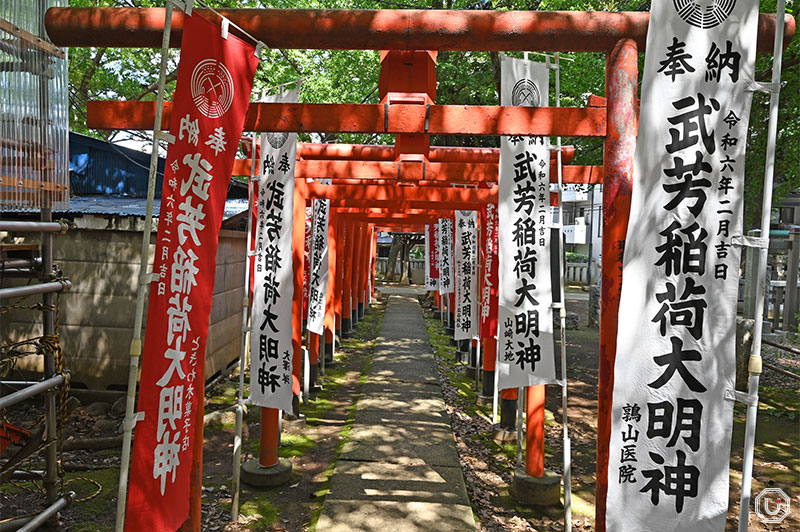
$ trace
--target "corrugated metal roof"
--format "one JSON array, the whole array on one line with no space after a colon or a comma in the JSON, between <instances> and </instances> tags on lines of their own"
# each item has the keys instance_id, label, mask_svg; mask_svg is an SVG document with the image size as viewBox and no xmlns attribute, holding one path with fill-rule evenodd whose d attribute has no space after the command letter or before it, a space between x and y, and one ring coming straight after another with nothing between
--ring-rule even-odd
<instances>
[{"instance_id":1,"label":"corrugated metal roof","mask_svg":"<svg viewBox=\"0 0 800 532\"><path fill-rule=\"evenodd\" d=\"M86 197L72 197L68 213L116 215L123 216L133 216L144 217L146 212L146 198L125 198L110 196L88 196ZM247 210L248 200L236 198L226 200L223 220ZM160 209L160 199L156 199L154 203L154 216L158 216Z\"/></svg>"},{"instance_id":2,"label":"corrugated metal roof","mask_svg":"<svg viewBox=\"0 0 800 532\"><path fill-rule=\"evenodd\" d=\"M150 154L119 146L70 131L69 140L69 165L71 194L78 195L112 194L136 198L146 198L149 176ZM156 197L160 197L163 182L164 158L159 158L156 188Z\"/></svg>"}]
</instances>

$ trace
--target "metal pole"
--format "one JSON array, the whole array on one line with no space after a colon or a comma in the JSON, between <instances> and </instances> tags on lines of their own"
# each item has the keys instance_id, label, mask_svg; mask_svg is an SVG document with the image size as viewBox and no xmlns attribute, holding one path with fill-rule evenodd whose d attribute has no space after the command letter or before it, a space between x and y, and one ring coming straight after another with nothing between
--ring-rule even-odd
<instances>
[{"instance_id":1,"label":"metal pole","mask_svg":"<svg viewBox=\"0 0 800 532\"><path fill-rule=\"evenodd\" d=\"M31 532L37 529L46 523L49 519L53 517L62 509L68 506L71 502L76 493L70 491L64 496L55 501L42 512L32 519L24 526L18 529L18 532Z\"/></svg>"},{"instance_id":2,"label":"metal pole","mask_svg":"<svg viewBox=\"0 0 800 532\"><path fill-rule=\"evenodd\" d=\"M499 360L499 349L495 349L495 361L494 384L493 388L492 409L492 424L495 425L499 422L498 420L499 392L498 388L499 378L498 364Z\"/></svg>"},{"instance_id":3,"label":"metal pole","mask_svg":"<svg viewBox=\"0 0 800 532\"><path fill-rule=\"evenodd\" d=\"M0 397L0 410L7 408L24 400L45 391L54 389L63 383L64 379L64 375L59 374L36 383L16 392Z\"/></svg>"},{"instance_id":4,"label":"metal pole","mask_svg":"<svg viewBox=\"0 0 800 532\"><path fill-rule=\"evenodd\" d=\"M56 414L56 397L55 390L49 389L44 395L46 432L45 445L47 446L45 451L46 475L43 483L48 504L53 504L58 497L58 475L57 448L55 444L57 437ZM61 282L54 282L27 288L37 289L32 293L43 293L43 333L44 337L57 335L54 309L56 301L54 291L61 291L64 287ZM43 272L50 276L53 269L53 247L52 232L41 232L41 249ZM55 361L52 353L45 353L44 358L44 380L49 380L55 376ZM43 207L41 211L41 220L46 223L52 219L52 212L50 207ZM49 286L53 290L42 290Z\"/></svg>"},{"instance_id":5,"label":"metal pole","mask_svg":"<svg viewBox=\"0 0 800 532\"><path fill-rule=\"evenodd\" d=\"M169 0L166 3L164 30L162 36L162 45L153 134L153 142L149 172L147 203L141 247L139 276L133 335L129 350L130 360L126 401L126 412L123 424L123 441L120 465L120 477L118 489L115 532L123 532L124 528L132 432L137 419L134 409L139 360L142 352L142 328L145 297L150 284L150 277L147 272L157 171L158 159L158 141L161 130L161 125L167 64L169 56L169 43L173 5L173 1Z\"/></svg>"},{"instance_id":6,"label":"metal pole","mask_svg":"<svg viewBox=\"0 0 800 532\"><path fill-rule=\"evenodd\" d=\"M244 375L246 368L245 357L249 353L250 343L250 311L251 307L249 295L250 289L250 259L252 251L250 247L252 231L252 212L254 201L254 182L256 163L256 139L257 135L253 132L251 154L252 158L250 179L248 185L248 204L245 273L242 324L242 338L239 361L239 382L236 412L232 483L232 506L231 510L232 522L238 519L240 489L240 476L244 402Z\"/></svg>"},{"instance_id":7,"label":"metal pole","mask_svg":"<svg viewBox=\"0 0 800 532\"><path fill-rule=\"evenodd\" d=\"M45 299L49 299L51 303L44 303L44 305L52 304L53 297L53 293L69 290L72 286L71 280L64 280L54 281L46 283L0 289L0 300L31 295L43 294ZM52 275L52 254L51 257L49 270L43 269L48 275ZM44 334L53 334L52 330ZM43 235L51 236L48 234L43 232ZM43 239L43 247L45 247ZM50 242L49 246L53 246Z\"/></svg>"},{"instance_id":8,"label":"metal pole","mask_svg":"<svg viewBox=\"0 0 800 532\"><path fill-rule=\"evenodd\" d=\"M571 444L568 429L568 401L567 390L568 384L566 358L566 318L564 276L564 261L563 210L561 198L563 190L563 173L562 168L561 137L556 137L556 149L558 188L559 199L558 203L559 223L558 241L560 278L559 286L560 294L560 355L562 383L561 389L562 415L563 463L563 479L565 523L565 532L570 532L572 528L571 513ZM590 191L589 258L587 273L587 280L591 289L592 249L592 225L594 189ZM555 52L555 78L556 106L560 108L560 54Z\"/></svg>"},{"instance_id":9,"label":"metal pole","mask_svg":"<svg viewBox=\"0 0 800 532\"><path fill-rule=\"evenodd\" d=\"M17 232L30 232L57 233L65 234L69 228L68 222L62 220L57 222L53 222L48 219L40 222L12 221L4 220L0 222L0 231Z\"/></svg>"},{"instance_id":10,"label":"metal pole","mask_svg":"<svg viewBox=\"0 0 800 532\"><path fill-rule=\"evenodd\" d=\"M752 348L749 364L749 385L748 392L752 401L748 404L746 421L738 531L744 532L748 531L751 493L753 459L758 401L759 380L762 368L761 351L761 341L764 313L764 280L766 274L773 184L779 97L779 87L781 77L782 45L784 24L776 24L773 54L772 82L775 88L770 97L770 112L768 128L767 147L761 218L761 237L764 243L759 249L758 266L756 274L756 295L755 308L757 315L754 325ZM777 21L783 21L785 12L785 0L779 0L777 4Z\"/></svg>"},{"instance_id":11,"label":"metal pole","mask_svg":"<svg viewBox=\"0 0 800 532\"><path fill-rule=\"evenodd\" d=\"M523 427L523 415L525 408L525 388L520 386L517 390L517 412L516 427L517 437L516 441L517 447L517 451L516 455L517 461L516 468L523 468L522 451Z\"/></svg>"}]
</instances>

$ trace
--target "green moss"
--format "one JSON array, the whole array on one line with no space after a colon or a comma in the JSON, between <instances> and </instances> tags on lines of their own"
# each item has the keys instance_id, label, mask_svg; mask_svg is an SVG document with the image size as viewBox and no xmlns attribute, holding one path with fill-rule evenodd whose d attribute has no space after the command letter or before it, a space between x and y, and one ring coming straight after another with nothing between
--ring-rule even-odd
<instances>
[{"instance_id":1,"label":"green moss","mask_svg":"<svg viewBox=\"0 0 800 532\"><path fill-rule=\"evenodd\" d=\"M65 475L65 490L75 491L77 500L88 497L97 491L97 485L82 479L89 479L98 483L102 488L99 494L89 500L81 502L76 502L69 508L69 515L73 522L71 530L75 532L102 532L114 530L113 524L102 524L95 521L100 516L106 516L114 513L118 488L119 474L119 468L109 468L103 470L75 473L69 473Z\"/></svg>"},{"instance_id":2,"label":"green moss","mask_svg":"<svg viewBox=\"0 0 800 532\"><path fill-rule=\"evenodd\" d=\"M281 435L281 441L278 453L280 457L294 457L303 455L310 451L314 445L314 439L306 435L298 434L285 433Z\"/></svg>"},{"instance_id":3,"label":"green moss","mask_svg":"<svg viewBox=\"0 0 800 532\"><path fill-rule=\"evenodd\" d=\"M256 521L250 522L247 526L252 530L264 530L267 526L276 522L280 511L279 507L272 503L267 494L264 493L252 494L258 496L257 500L252 499L242 502L239 512L242 515L249 517L257 517Z\"/></svg>"}]
</instances>

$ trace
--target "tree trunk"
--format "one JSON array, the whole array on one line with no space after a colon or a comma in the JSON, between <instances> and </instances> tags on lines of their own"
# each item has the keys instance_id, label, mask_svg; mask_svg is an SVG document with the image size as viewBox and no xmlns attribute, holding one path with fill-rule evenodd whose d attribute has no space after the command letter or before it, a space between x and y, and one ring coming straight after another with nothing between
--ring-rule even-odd
<instances>
[{"instance_id":1,"label":"tree trunk","mask_svg":"<svg viewBox=\"0 0 800 532\"><path fill-rule=\"evenodd\" d=\"M398 254L400 253L403 245L403 239L394 234L393 237L390 249L384 280L387 281L395 281L395 271Z\"/></svg>"},{"instance_id":2,"label":"tree trunk","mask_svg":"<svg viewBox=\"0 0 800 532\"><path fill-rule=\"evenodd\" d=\"M408 239L404 239L401 258L401 276L400 283L404 285L409 285L410 283L409 268L410 270L410 250L411 246Z\"/></svg>"}]
</instances>

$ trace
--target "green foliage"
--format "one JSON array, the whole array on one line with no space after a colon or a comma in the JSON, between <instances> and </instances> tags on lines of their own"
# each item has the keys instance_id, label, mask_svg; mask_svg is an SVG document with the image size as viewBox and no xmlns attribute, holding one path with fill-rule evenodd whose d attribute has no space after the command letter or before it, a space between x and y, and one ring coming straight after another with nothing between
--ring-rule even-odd
<instances>
[{"instance_id":1,"label":"green foliage","mask_svg":"<svg viewBox=\"0 0 800 532\"><path fill-rule=\"evenodd\" d=\"M254 82L253 100L277 85L304 78L299 98L301 102L326 103L378 103L379 56L377 51L345 50L272 50L265 51ZM70 125L74 131L102 136L85 128L85 101L90 99L154 100L160 51L151 49L76 49L70 49ZM434 0L423 3L405 1L389 2L382 0L338 0L334 2L315 0L207 0L212 7L246 7L340 9L442 8L448 9L642 11L650 8L649 0ZM800 39L796 38L783 54L777 150L775 161L775 189L773 205L777 205L790 192L800 188ZM437 104L497 105L498 101L497 84L500 57L498 53L450 51L442 50L437 59ZM745 194L745 230L758 225L765 163L769 100L767 95L757 93L753 100L748 137ZM561 106L585 106L590 95L604 95L605 77L605 56L600 53L565 54L560 77ZM603 160L603 140L598 138L564 138L563 143L577 146L574 164L601 165ZM392 144L392 135L366 134L300 134L301 141ZM432 145L497 147L498 137L474 136L435 136L431 138ZM163 0L70 0L71 6L140 6L163 5ZM762 54L757 57L756 78L760 81L770 81L772 54ZM775 13L777 0L760 0L760 12ZM173 74L177 68L179 51L171 50L167 72ZM134 137L149 139L149 133L130 132ZM174 74L167 86L168 96L174 89ZM111 135L112 140L127 136L118 132ZM551 89L551 105L555 105L555 97ZM786 11L791 14L795 10L790 4Z\"/></svg>"},{"instance_id":2,"label":"green foliage","mask_svg":"<svg viewBox=\"0 0 800 532\"><path fill-rule=\"evenodd\" d=\"M776 147L774 174L775 182L773 197L773 207L777 207L788 194L800 188L800 39L795 37L789 47L783 50ZM769 115L769 95L762 93L754 93L750 117L745 174L745 230L759 227L766 157L767 136ZM755 77L757 81L771 82L773 54L759 54L756 60ZM763 13L776 13L776 0L761 0L759 10ZM793 5L787 5L786 11L790 14L797 14Z\"/></svg>"},{"instance_id":3,"label":"green foliage","mask_svg":"<svg viewBox=\"0 0 800 532\"><path fill-rule=\"evenodd\" d=\"M583 254L567 251L565 254L566 262L588 262L588 256Z\"/></svg>"}]
</instances>

